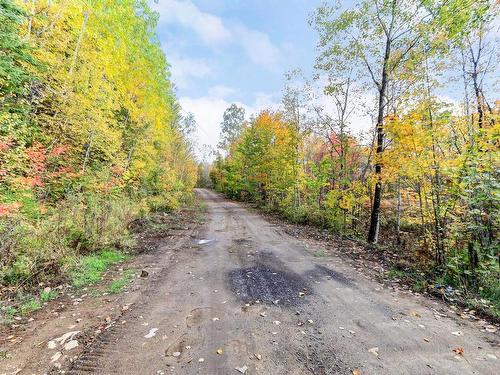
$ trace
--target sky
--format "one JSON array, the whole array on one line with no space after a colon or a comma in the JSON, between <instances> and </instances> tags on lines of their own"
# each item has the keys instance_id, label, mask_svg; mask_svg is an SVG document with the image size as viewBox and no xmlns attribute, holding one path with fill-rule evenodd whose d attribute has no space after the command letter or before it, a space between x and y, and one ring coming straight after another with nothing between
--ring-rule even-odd
<instances>
[{"instance_id":1,"label":"sky","mask_svg":"<svg viewBox=\"0 0 500 375\"><path fill-rule=\"evenodd\" d=\"M265 108L274 108L280 103L285 73L296 68L302 69L306 74L311 72L316 55L317 34L308 23L309 16L322 1L310 0L157 0L150 5L159 13L158 33L162 47L171 66L172 77L180 103L184 111L193 113L198 124L197 145L207 144L215 146L219 141L220 124L224 110L233 102L245 108L247 117Z\"/></svg>"},{"instance_id":2,"label":"sky","mask_svg":"<svg viewBox=\"0 0 500 375\"><path fill-rule=\"evenodd\" d=\"M159 13L158 34L162 48L171 66L171 72L177 96L185 114L193 112L198 126L194 139L199 149L204 145L216 146L219 140L220 124L224 110L233 103L245 108L247 118L266 108L276 109L279 105L285 81L285 73L297 68L302 70L306 77L311 77L315 59L318 53L316 47L318 39L316 32L308 23L311 14L324 1L320 0L149 0L152 8ZM350 118L349 128L357 135L373 128L372 121L366 114L375 97L373 93L366 93L356 105L357 109ZM444 86L436 92L440 99L450 104L458 111L463 93L462 85L458 81ZM332 111L333 103L329 97L323 96L319 101L327 112ZM498 19L494 26L496 44L500 27ZM341 3L348 8L354 3L350 0L345 0ZM495 67L493 76L498 77L500 67Z\"/></svg>"}]
</instances>

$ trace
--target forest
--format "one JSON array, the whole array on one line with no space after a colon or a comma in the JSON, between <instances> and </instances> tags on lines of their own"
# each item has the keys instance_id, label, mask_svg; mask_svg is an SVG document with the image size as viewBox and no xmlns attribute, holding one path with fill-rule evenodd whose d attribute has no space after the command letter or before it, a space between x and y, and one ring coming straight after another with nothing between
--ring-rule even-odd
<instances>
[{"instance_id":1,"label":"forest","mask_svg":"<svg viewBox=\"0 0 500 375\"><path fill-rule=\"evenodd\" d=\"M158 209L176 209L192 197L192 189L196 181L196 167L191 144L183 132L184 122L170 79L169 66L156 37L157 16L149 7L146 1L22 1L0 0L0 283L3 297L35 288L41 283L56 279L58 275L69 274L86 262L94 260L90 255L106 250L113 258L113 251L128 249L132 240L127 227L132 221Z\"/></svg>"},{"instance_id":2,"label":"forest","mask_svg":"<svg viewBox=\"0 0 500 375\"><path fill-rule=\"evenodd\" d=\"M260 374L307 375L498 374L500 355L500 193L499 0L329 0L321 1L147 0L0 0L0 375L67 374Z\"/></svg>"},{"instance_id":3,"label":"forest","mask_svg":"<svg viewBox=\"0 0 500 375\"><path fill-rule=\"evenodd\" d=\"M231 198L253 202L296 223L311 224L372 246L374 252L383 249L396 250L400 268L394 271L401 277L413 276L416 290L457 287L467 298L479 300L499 314L500 286L500 102L497 97L498 79L497 22L498 4L488 1L444 1L364 2L353 8L345 10L339 5L322 5L310 16L310 24L318 32L319 42L314 76L310 79L298 70L288 73L280 108L266 109L246 121L243 108L233 105L226 110L221 126L222 137L217 157L209 175L216 189ZM362 137L351 129L357 113L367 113L372 120L374 130ZM333 105L333 111L327 111L318 97L325 94ZM446 95L456 91L458 99L451 101Z\"/></svg>"}]
</instances>

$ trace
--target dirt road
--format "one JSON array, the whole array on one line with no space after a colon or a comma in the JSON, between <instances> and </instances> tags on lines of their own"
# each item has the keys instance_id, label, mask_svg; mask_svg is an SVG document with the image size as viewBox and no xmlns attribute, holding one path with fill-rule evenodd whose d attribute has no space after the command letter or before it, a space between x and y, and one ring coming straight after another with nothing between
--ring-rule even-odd
<instances>
[{"instance_id":1,"label":"dirt road","mask_svg":"<svg viewBox=\"0 0 500 375\"><path fill-rule=\"evenodd\" d=\"M208 205L208 221L190 241L194 246L182 248L170 255L168 261L158 260L150 265L151 276L138 295L134 305L76 359L67 373L127 374L361 374L498 374L500 354L497 335L480 331L473 323L443 316L436 311L442 304L388 290L381 285L362 276L338 257L313 257L314 248L285 234L278 225L270 224L258 214L207 190L200 190L199 194Z\"/></svg>"}]
</instances>

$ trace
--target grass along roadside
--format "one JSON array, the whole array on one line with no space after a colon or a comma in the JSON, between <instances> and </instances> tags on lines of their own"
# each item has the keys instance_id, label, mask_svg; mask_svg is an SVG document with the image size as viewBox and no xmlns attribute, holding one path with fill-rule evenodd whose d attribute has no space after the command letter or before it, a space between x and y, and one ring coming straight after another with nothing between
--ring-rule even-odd
<instances>
[{"instance_id":1,"label":"grass along roadside","mask_svg":"<svg viewBox=\"0 0 500 375\"><path fill-rule=\"evenodd\" d=\"M16 324L31 318L29 314L40 309L50 301L66 294L82 293L94 296L106 294L116 294L122 292L132 281L137 273L135 269L127 269L123 263L132 259L135 255L152 250L158 246L165 237L178 230L183 230L194 225L198 225L204 221L204 215L206 208L195 199L191 203L176 211L160 211L152 212L146 216L136 220L126 229L135 245L126 251L121 250L111 247L82 256L68 256L61 260L62 264L60 275L51 283L43 282L27 290L10 293L9 297L0 301L0 324Z\"/></svg>"},{"instance_id":2,"label":"grass along roadside","mask_svg":"<svg viewBox=\"0 0 500 375\"><path fill-rule=\"evenodd\" d=\"M24 294L20 292L16 295L16 297L12 304L0 305L0 323L9 323L17 316L25 316L40 309L46 303L58 297L59 292L48 287L41 290L40 295Z\"/></svg>"},{"instance_id":3,"label":"grass along roadside","mask_svg":"<svg viewBox=\"0 0 500 375\"><path fill-rule=\"evenodd\" d=\"M106 291L110 294L114 294L119 293L131 282L135 275L135 270L131 269L124 271L123 275L117 279L113 280L107 288Z\"/></svg>"},{"instance_id":4,"label":"grass along roadside","mask_svg":"<svg viewBox=\"0 0 500 375\"><path fill-rule=\"evenodd\" d=\"M68 273L69 277L69 284L65 285L75 290L83 289L93 285L101 281L105 272L113 265L127 260L131 257L117 250L104 250L99 253L80 257L72 260L70 264ZM0 323L4 323L8 324L27 316L31 313L40 309L47 303L59 296L59 290L46 287L37 294L24 294L20 291L9 301L4 301L0 306ZM127 270L121 277L113 281L109 287L108 293L119 293L127 283L131 281L134 275L134 270Z\"/></svg>"},{"instance_id":5,"label":"grass along roadside","mask_svg":"<svg viewBox=\"0 0 500 375\"><path fill-rule=\"evenodd\" d=\"M128 256L116 250L105 250L100 253L86 256L79 258L70 273L72 284L75 288L81 288L90 285L92 285L101 280L103 274L110 265L126 260Z\"/></svg>"}]
</instances>

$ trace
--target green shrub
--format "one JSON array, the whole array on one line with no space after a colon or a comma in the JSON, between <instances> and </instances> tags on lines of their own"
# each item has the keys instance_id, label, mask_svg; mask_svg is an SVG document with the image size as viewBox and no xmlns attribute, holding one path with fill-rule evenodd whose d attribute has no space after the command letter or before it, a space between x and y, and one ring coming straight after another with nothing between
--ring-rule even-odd
<instances>
[{"instance_id":1,"label":"green shrub","mask_svg":"<svg viewBox=\"0 0 500 375\"><path fill-rule=\"evenodd\" d=\"M71 275L73 285L78 288L93 284L101 280L102 275L109 265L119 262L125 259L125 256L120 252L111 250L107 250L95 255L84 256L78 259L77 260L72 268Z\"/></svg>"},{"instance_id":2,"label":"green shrub","mask_svg":"<svg viewBox=\"0 0 500 375\"><path fill-rule=\"evenodd\" d=\"M27 297L22 303L19 308L21 315L26 315L32 312L40 309L42 305L40 301L36 298L32 297Z\"/></svg>"},{"instance_id":3,"label":"green shrub","mask_svg":"<svg viewBox=\"0 0 500 375\"><path fill-rule=\"evenodd\" d=\"M13 317L19 313L18 309L12 306L0 306L0 316L2 319L3 320L8 321L12 320Z\"/></svg>"},{"instance_id":4,"label":"green shrub","mask_svg":"<svg viewBox=\"0 0 500 375\"><path fill-rule=\"evenodd\" d=\"M58 294L58 292L54 290L42 290L40 294L40 300L42 303L47 302L56 298L57 298Z\"/></svg>"},{"instance_id":5,"label":"green shrub","mask_svg":"<svg viewBox=\"0 0 500 375\"><path fill-rule=\"evenodd\" d=\"M31 221L25 218L19 217L0 220L0 285L17 284L21 282L27 287L36 285L41 282L50 281L61 277L64 264L63 259L98 253L103 249L130 249L134 244L133 238L128 230L129 224L140 215L143 205L130 199L116 196L98 197L91 194L80 194L68 198L46 213L44 217L37 221Z\"/></svg>"},{"instance_id":6,"label":"green shrub","mask_svg":"<svg viewBox=\"0 0 500 375\"><path fill-rule=\"evenodd\" d=\"M127 270L121 277L117 279L112 281L112 282L107 289L107 292L113 294L119 293L132 279L134 276L134 271L132 270Z\"/></svg>"}]
</instances>

